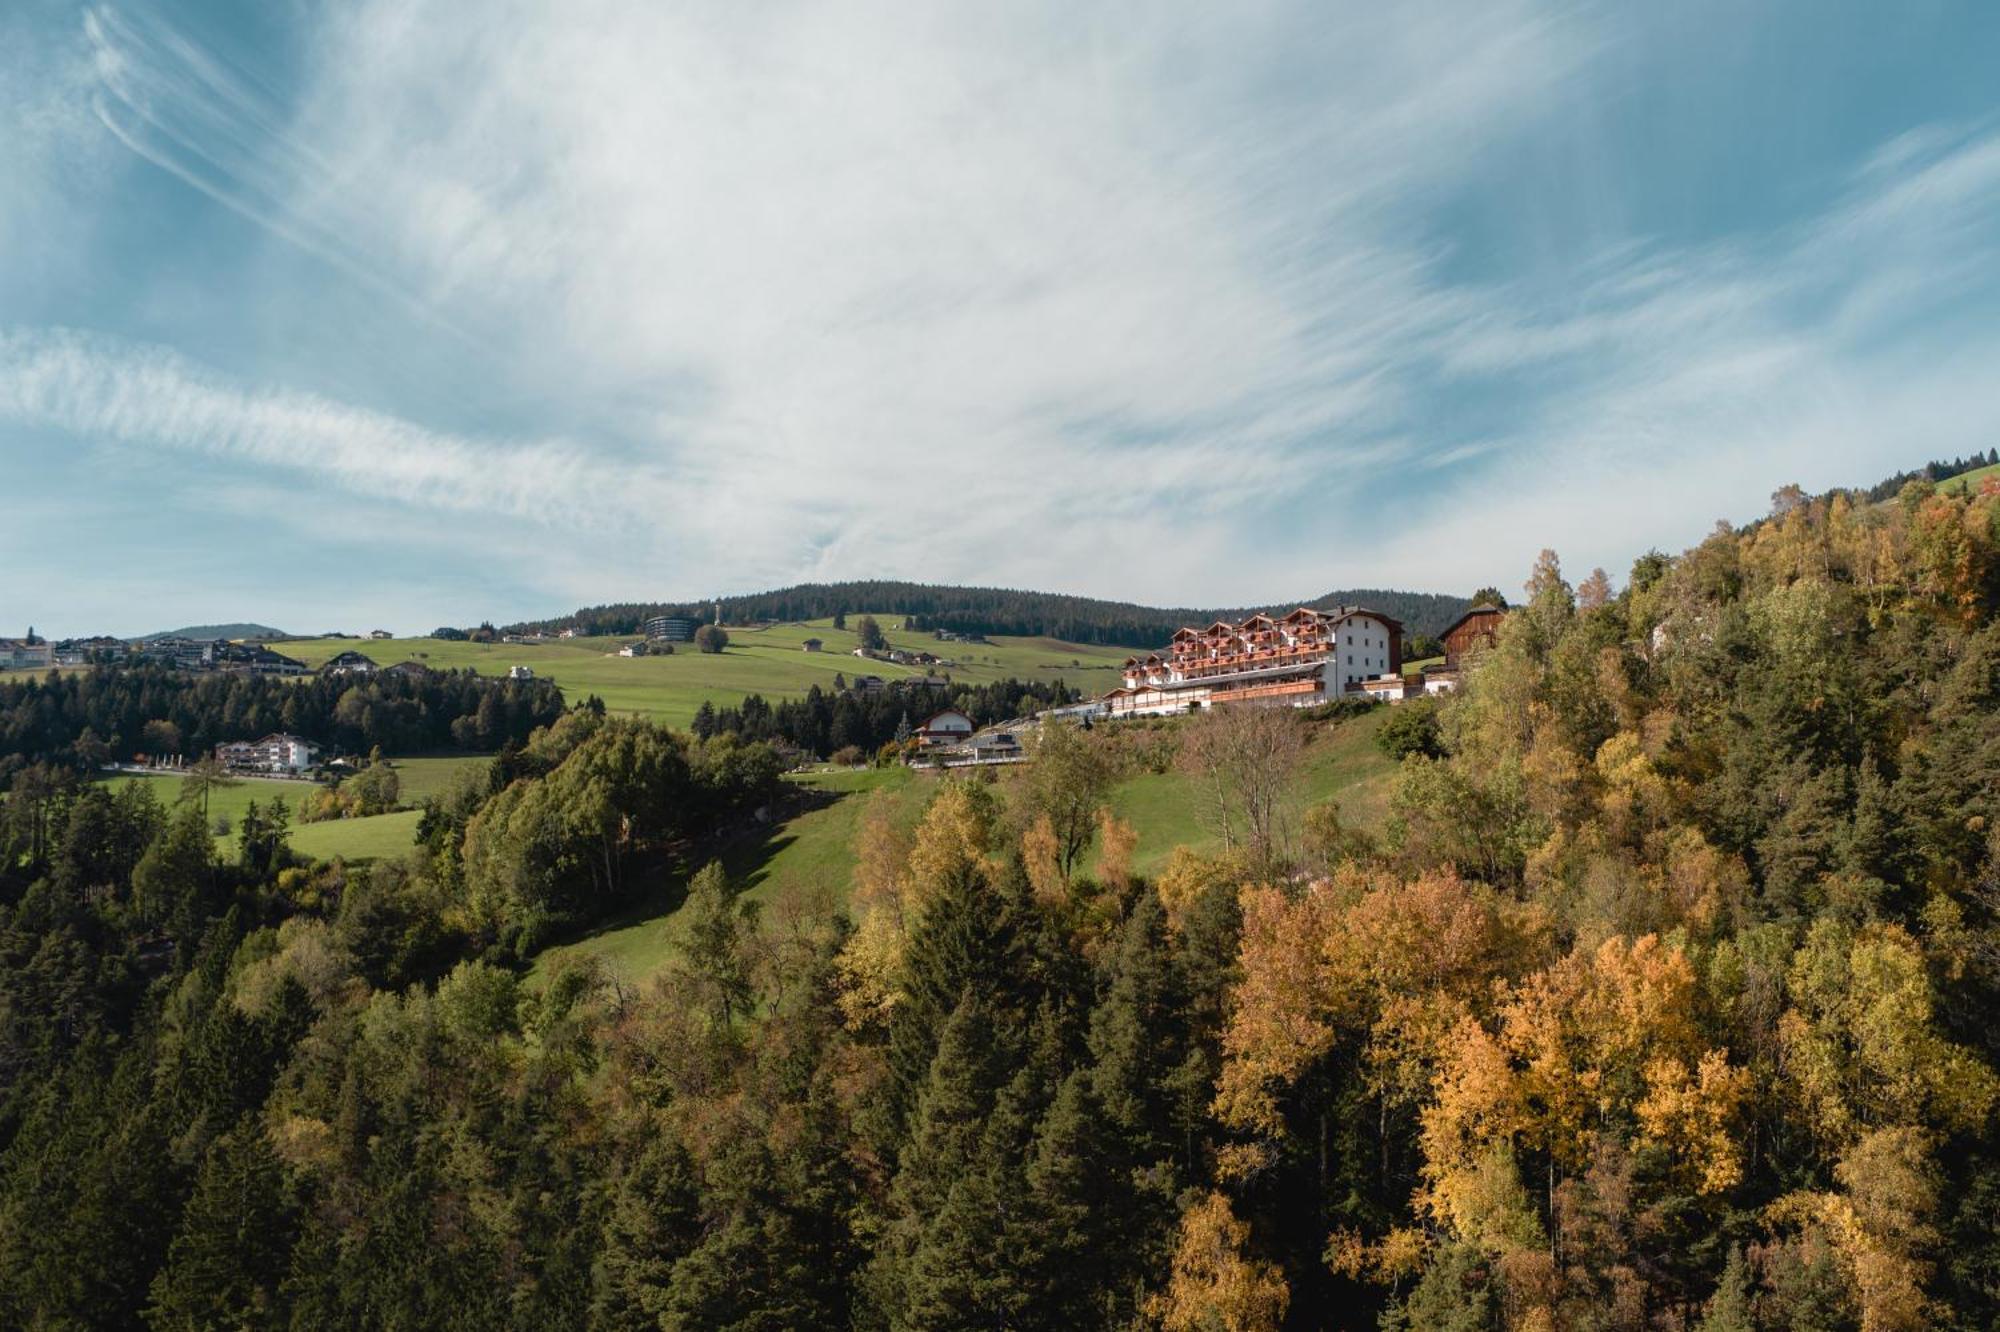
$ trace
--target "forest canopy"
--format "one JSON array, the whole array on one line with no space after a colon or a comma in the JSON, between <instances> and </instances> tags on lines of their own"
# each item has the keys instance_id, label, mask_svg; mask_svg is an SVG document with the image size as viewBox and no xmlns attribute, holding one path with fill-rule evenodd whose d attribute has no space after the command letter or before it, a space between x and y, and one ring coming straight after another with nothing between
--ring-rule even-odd
<instances>
[{"instance_id":1,"label":"forest canopy","mask_svg":"<svg viewBox=\"0 0 2000 1332\"><path fill-rule=\"evenodd\" d=\"M745 714L694 737L573 707L430 808L414 855L365 868L300 862L277 833L220 852L196 813L35 768L0 819L0 1324L91 1327L1491 1329L1977 1329L2000 1319L2000 1025L2000 486L1948 489L1920 476L1883 501L1780 491L1768 520L1636 560L1621 587L1542 556L1457 692L1400 726L1386 820L1298 796L1300 752L1375 717L1227 709L1176 723L1041 727L1032 763L1000 780L925 775L914 818L862 798L841 877L773 898L730 876L719 853L789 788ZM1215 838L1134 867L1139 834L1110 808L1121 781L1176 770L1196 784ZM662 882L678 893L667 963L638 983L578 950L543 955Z\"/></svg>"}]
</instances>

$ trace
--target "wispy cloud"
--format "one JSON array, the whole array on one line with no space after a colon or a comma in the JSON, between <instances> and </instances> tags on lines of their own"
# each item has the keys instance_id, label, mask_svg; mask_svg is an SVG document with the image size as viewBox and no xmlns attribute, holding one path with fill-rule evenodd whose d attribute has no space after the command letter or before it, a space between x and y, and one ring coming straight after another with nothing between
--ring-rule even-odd
<instances>
[{"instance_id":1,"label":"wispy cloud","mask_svg":"<svg viewBox=\"0 0 2000 1332\"><path fill-rule=\"evenodd\" d=\"M525 444L481 443L431 431L404 420L302 392L235 386L166 349L130 346L67 330L0 331L0 421L129 445L185 450L322 477L353 493L424 507L541 517L557 522L630 515L642 507L659 481L603 468L575 447L556 442Z\"/></svg>"},{"instance_id":2,"label":"wispy cloud","mask_svg":"<svg viewBox=\"0 0 2000 1332\"><path fill-rule=\"evenodd\" d=\"M1493 162L1610 99L1635 39L1630 10L1563 0L1400 6L1301 3L952 6L661 6L637 0L373 0L316 12L298 77L275 78L152 8L106 1L86 13L97 114L118 142L309 260L321 283L265 284L269 266L234 271L245 325L268 330L318 316L323 293L421 312L378 344L356 336L340 377L263 348L245 364L165 348L157 324L127 339L29 327L0 336L0 419L310 479L389 511L423 510L467 542L485 517L538 523L549 596L687 595L807 577L896 575L1041 585L1174 602L1228 602L1365 582L1450 587L1502 580L1543 543L1592 564L1694 537L1716 513L1783 480L1854 481L1908 455L1913 420L1924 452L1945 451L1996 423L1975 382L1979 327L1938 332L1994 281L2000 142L1989 126L1912 128L1856 149L1846 191L1759 232L1666 239L1612 225L1534 274L1476 255L1464 215L1563 205L1509 195ZM405 391L431 361L438 328L465 330L485 398ZM1575 192L1608 188L1585 159Z\"/></svg>"}]
</instances>

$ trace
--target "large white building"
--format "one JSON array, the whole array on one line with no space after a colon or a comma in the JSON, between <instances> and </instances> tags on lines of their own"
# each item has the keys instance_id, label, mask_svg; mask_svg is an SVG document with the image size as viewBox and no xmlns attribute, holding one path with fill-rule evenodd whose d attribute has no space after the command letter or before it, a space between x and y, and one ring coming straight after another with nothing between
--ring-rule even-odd
<instances>
[{"instance_id":1,"label":"large white building","mask_svg":"<svg viewBox=\"0 0 2000 1332\"><path fill-rule=\"evenodd\" d=\"M218 745L215 752L218 760L231 770L289 774L302 773L313 766L318 747L310 742L287 734L275 733L254 741L230 742Z\"/></svg>"},{"instance_id":2,"label":"large white building","mask_svg":"<svg viewBox=\"0 0 2000 1332\"><path fill-rule=\"evenodd\" d=\"M1301 607L1282 617L1256 614L1239 624L1218 621L1203 629L1184 627L1175 633L1166 652L1127 659L1123 685L1102 699L1112 716L1172 715L1203 707L1241 703L1302 707L1320 704L1363 689L1364 682L1401 671L1401 623L1382 613L1358 607L1323 610Z\"/></svg>"}]
</instances>

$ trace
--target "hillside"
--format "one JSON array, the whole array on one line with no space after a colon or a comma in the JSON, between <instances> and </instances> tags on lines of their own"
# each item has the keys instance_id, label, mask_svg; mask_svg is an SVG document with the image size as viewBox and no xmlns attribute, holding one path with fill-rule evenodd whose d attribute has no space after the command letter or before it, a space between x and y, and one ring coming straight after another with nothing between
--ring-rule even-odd
<instances>
[{"instance_id":1,"label":"hillside","mask_svg":"<svg viewBox=\"0 0 2000 1332\"><path fill-rule=\"evenodd\" d=\"M466 669L497 677L519 664L559 686L571 703L595 694L614 713L644 716L684 729L702 703L729 704L755 693L770 701L804 697L813 686L831 690L836 676L876 675L891 681L925 674L921 669L852 657L853 632L833 630L830 618L758 628L731 628L729 648L718 654L702 654L691 644L678 644L672 656L618 657L617 648L632 636L558 640L529 644L482 643L428 638L388 640L300 639L284 641L278 650L316 667L342 651L359 651L384 666L411 659L437 669ZM878 612L892 647L936 652L954 664L938 669L959 684L983 684L1010 678L1051 683L1058 680L1083 693L1098 693L1118 683L1125 650L1040 637L998 636L986 643L940 643L928 634L901 630L887 612ZM805 652L804 643L813 637L823 640L824 651Z\"/></svg>"},{"instance_id":2,"label":"hillside","mask_svg":"<svg viewBox=\"0 0 2000 1332\"><path fill-rule=\"evenodd\" d=\"M176 629L163 630L140 636L141 639L180 638L199 640L223 639L228 640L263 639L280 639L288 637L285 631L254 622L237 622L188 626Z\"/></svg>"},{"instance_id":3,"label":"hillside","mask_svg":"<svg viewBox=\"0 0 2000 1332\"><path fill-rule=\"evenodd\" d=\"M1305 598L1283 598L1253 607L1163 608L1060 594L1011 589L937 585L895 581L854 581L800 585L768 592L695 602L615 604L581 609L570 616L509 626L509 632L552 631L574 624L602 633L632 633L650 616L679 614L708 619L719 605L725 622L828 620L842 611L851 616L865 610L900 621L909 617L917 628L1025 637L1047 637L1069 642L1140 648L1160 645L1179 627L1300 605L1329 606L1360 603L1400 619L1412 634L1436 635L1465 609L1467 597L1380 589L1344 589Z\"/></svg>"},{"instance_id":4,"label":"hillside","mask_svg":"<svg viewBox=\"0 0 2000 1332\"><path fill-rule=\"evenodd\" d=\"M792 815L717 850L721 863L746 900L768 914L787 900L819 895L847 910L855 873L858 839L864 817L879 813L904 834L914 829L937 782L934 775L898 765L887 769L834 770L803 774L789 780L814 796ZM1344 821L1365 832L1377 832L1385 822L1396 765L1376 744L1376 734L1391 714L1382 709L1347 721L1315 727L1286 803L1294 819L1304 807L1329 798L1338 800ZM533 975L545 978L559 962L595 956L626 984L644 983L678 953L687 926L679 918L687 883L678 877L658 882L632 908L581 936L545 948L534 960ZM1219 837L1207 823L1200 781L1185 771L1129 775L1108 793L1108 809L1138 834L1131 865L1139 873L1156 876L1179 846L1206 853L1219 850ZM1017 771L1000 779L1003 798L1016 799Z\"/></svg>"}]
</instances>

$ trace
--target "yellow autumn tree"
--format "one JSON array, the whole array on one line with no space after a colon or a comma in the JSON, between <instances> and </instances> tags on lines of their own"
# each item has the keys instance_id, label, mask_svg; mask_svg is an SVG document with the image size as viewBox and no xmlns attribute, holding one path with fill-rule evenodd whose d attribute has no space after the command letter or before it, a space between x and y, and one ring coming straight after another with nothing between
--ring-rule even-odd
<instances>
[{"instance_id":1,"label":"yellow autumn tree","mask_svg":"<svg viewBox=\"0 0 2000 1332\"><path fill-rule=\"evenodd\" d=\"M1148 1311L1163 1332L1275 1332L1282 1324L1291 1300L1287 1284L1277 1264L1254 1258L1247 1253L1251 1227L1236 1216L1226 1196L1212 1191L1189 1208L1180 1219L1167 1288L1148 1302Z\"/></svg>"}]
</instances>

